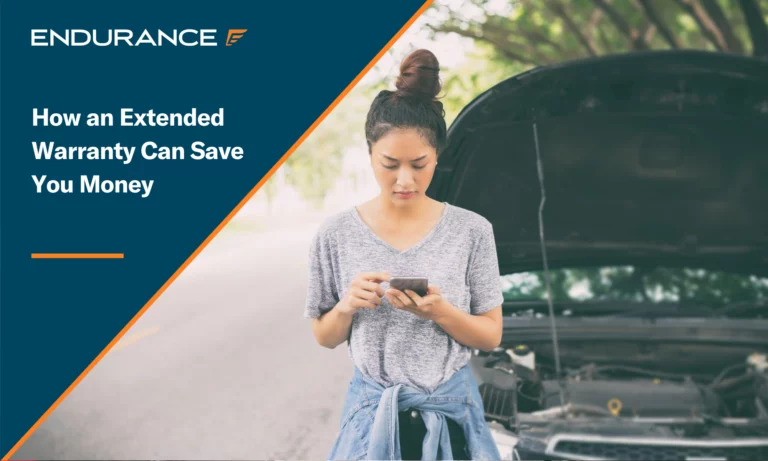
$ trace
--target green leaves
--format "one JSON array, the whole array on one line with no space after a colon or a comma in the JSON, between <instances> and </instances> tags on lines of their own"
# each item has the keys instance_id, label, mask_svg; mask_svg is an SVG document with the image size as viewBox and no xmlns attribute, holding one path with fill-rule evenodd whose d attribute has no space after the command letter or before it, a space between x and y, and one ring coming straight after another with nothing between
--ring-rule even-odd
<instances>
[{"instance_id":1,"label":"green leaves","mask_svg":"<svg viewBox=\"0 0 768 461\"><path fill-rule=\"evenodd\" d=\"M508 0L512 13L506 16L486 13L484 17L467 20L460 10L438 3L432 7L441 13L435 17L448 18L430 26L437 32L458 34L492 46L497 57L529 66L536 66L571 59L637 50L673 48L715 50L738 54L750 54L757 49L760 57L768 45L762 41L766 33L766 2L754 0L735 1L713 0Z\"/></svg>"},{"instance_id":2,"label":"green leaves","mask_svg":"<svg viewBox=\"0 0 768 461\"><path fill-rule=\"evenodd\" d=\"M571 268L550 270L550 278L553 301L605 300L626 301L676 302L716 307L739 302L763 302L768 300L768 279L755 276L691 268L650 268L627 266L609 266L605 267ZM504 277L508 287L504 290L505 300L546 299L546 287L544 273L540 271L508 275Z\"/></svg>"},{"instance_id":3,"label":"green leaves","mask_svg":"<svg viewBox=\"0 0 768 461\"><path fill-rule=\"evenodd\" d=\"M353 89L299 147L285 162L285 182L297 190L302 198L317 208L322 207L324 201L342 174L344 152L349 146L364 145L364 124L368 108L375 94L372 87L358 86Z\"/></svg>"}]
</instances>

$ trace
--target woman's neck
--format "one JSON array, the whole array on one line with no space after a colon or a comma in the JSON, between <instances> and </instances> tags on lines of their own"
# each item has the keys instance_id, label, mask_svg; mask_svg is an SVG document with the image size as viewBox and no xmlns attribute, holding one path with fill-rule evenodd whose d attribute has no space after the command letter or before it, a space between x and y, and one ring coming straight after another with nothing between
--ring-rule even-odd
<instances>
[{"instance_id":1,"label":"woman's neck","mask_svg":"<svg viewBox=\"0 0 768 461\"><path fill-rule=\"evenodd\" d=\"M390 197L379 196L377 202L378 212L383 215L394 220L413 220L422 219L429 214L434 201L426 196L421 197L408 203L394 204Z\"/></svg>"}]
</instances>

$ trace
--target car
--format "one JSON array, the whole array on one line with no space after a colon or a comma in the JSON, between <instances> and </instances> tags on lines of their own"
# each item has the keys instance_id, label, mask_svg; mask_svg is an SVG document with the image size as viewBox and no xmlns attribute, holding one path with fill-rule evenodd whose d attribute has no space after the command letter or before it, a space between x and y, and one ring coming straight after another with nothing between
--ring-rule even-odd
<instances>
[{"instance_id":1,"label":"car","mask_svg":"<svg viewBox=\"0 0 768 461\"><path fill-rule=\"evenodd\" d=\"M748 57L704 51L656 51L598 57L533 69L497 84L466 105L449 128L447 145L426 195L476 212L492 222L505 297L503 341L493 352L474 351L470 364L482 393L487 421L505 459L680 459L768 459L768 109L768 62Z\"/></svg>"}]
</instances>

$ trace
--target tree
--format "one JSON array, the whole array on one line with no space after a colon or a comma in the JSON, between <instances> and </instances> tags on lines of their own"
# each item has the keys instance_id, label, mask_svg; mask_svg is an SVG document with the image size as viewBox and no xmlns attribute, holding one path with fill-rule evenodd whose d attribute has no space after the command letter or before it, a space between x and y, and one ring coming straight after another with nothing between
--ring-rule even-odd
<instances>
[{"instance_id":1,"label":"tree","mask_svg":"<svg viewBox=\"0 0 768 461\"><path fill-rule=\"evenodd\" d=\"M321 207L326 197L341 176L344 149L352 145L365 143L364 130L365 117L372 98L370 86L358 85L339 103L285 162L285 182L296 189L301 197L316 207Z\"/></svg>"},{"instance_id":2,"label":"tree","mask_svg":"<svg viewBox=\"0 0 768 461\"><path fill-rule=\"evenodd\" d=\"M549 272L553 302L588 300L605 300L639 302L659 302L666 301L717 307L742 302L749 303L768 302L768 278L693 268L613 266L609 267L594 267L555 269ZM546 283L542 270L505 276L509 284L503 295L507 301L534 299L546 299Z\"/></svg>"},{"instance_id":3,"label":"tree","mask_svg":"<svg viewBox=\"0 0 768 461\"><path fill-rule=\"evenodd\" d=\"M271 216L272 212L272 204L277 192L278 185L277 181L278 175L274 175L269 178L263 186L263 192L265 196L267 203L267 214Z\"/></svg>"},{"instance_id":4,"label":"tree","mask_svg":"<svg viewBox=\"0 0 768 461\"><path fill-rule=\"evenodd\" d=\"M659 49L698 49L748 55L768 60L768 0L509 0L508 7L503 13L488 12L483 1L471 1L483 14L468 17L464 12L442 4L435 4L431 13L433 20L428 26L437 34L457 34L490 46L494 50L495 60L504 63L517 63L530 67L606 54Z\"/></svg>"}]
</instances>

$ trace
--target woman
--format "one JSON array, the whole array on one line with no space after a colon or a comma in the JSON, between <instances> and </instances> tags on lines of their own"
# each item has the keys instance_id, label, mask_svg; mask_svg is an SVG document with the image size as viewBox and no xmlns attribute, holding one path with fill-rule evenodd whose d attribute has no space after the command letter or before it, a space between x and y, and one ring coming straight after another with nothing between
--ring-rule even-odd
<instances>
[{"instance_id":1,"label":"woman","mask_svg":"<svg viewBox=\"0 0 768 461\"><path fill-rule=\"evenodd\" d=\"M446 139L443 105L435 99L441 88L437 58L428 50L417 50L403 60L395 91L381 91L371 105L365 127L371 164L381 192L378 197L324 220L313 240L310 255L310 276L304 317L313 319L312 329L319 344L332 349L348 339L348 353L356 368L347 392L340 431L328 459L400 459L399 413L416 410L423 420L426 432L422 445L422 459L500 459L486 423L478 387L467 365L473 348L489 351L500 344L502 332L501 305L503 301L493 231L490 222L475 213L425 196ZM429 277L427 296L386 288L394 275ZM463 431L466 446L451 446L450 427Z\"/></svg>"}]
</instances>

